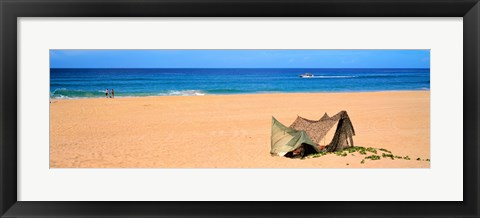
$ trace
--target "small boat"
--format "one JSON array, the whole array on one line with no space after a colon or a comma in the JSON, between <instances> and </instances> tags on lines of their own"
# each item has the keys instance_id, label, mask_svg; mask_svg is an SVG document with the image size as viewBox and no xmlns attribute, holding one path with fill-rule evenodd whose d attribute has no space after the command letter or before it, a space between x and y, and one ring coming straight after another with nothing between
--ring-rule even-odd
<instances>
[{"instance_id":1,"label":"small boat","mask_svg":"<svg viewBox=\"0 0 480 218\"><path fill-rule=\"evenodd\" d=\"M310 78L314 77L314 75L310 73L306 73L299 75L299 77L304 78Z\"/></svg>"}]
</instances>

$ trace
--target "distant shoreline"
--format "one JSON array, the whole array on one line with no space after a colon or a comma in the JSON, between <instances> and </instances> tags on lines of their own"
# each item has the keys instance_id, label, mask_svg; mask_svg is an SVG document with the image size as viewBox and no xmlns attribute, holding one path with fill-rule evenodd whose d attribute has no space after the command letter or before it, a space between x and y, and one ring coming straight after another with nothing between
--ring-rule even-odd
<instances>
[{"instance_id":1,"label":"distant shoreline","mask_svg":"<svg viewBox=\"0 0 480 218\"><path fill-rule=\"evenodd\" d=\"M225 96L248 96L271 95L296 95L300 94L304 95L304 94L308 95L327 94L345 94L366 93L364 94L371 93L383 93L381 92L389 93L393 93L400 92L398 93L413 92L430 92L430 89L423 90L393 90L371 91L359 91L351 92L353 91L337 92L276 92L254 93L243 93L221 94L215 94L193 95L157 95L135 96L116 96L112 99L127 99L146 98L181 97L195 97L216 96L220 97ZM74 97L72 98L50 98L51 101L64 100L75 100L96 99L111 99L113 98L99 97Z\"/></svg>"}]
</instances>

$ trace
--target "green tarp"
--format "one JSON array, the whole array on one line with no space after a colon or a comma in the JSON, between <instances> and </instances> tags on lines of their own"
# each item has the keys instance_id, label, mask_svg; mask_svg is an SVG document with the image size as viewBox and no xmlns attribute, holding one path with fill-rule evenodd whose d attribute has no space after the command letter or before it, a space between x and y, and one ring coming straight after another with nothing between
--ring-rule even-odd
<instances>
[{"instance_id":1,"label":"green tarp","mask_svg":"<svg viewBox=\"0 0 480 218\"><path fill-rule=\"evenodd\" d=\"M321 152L316 145L316 143L311 140L305 131L302 130L300 131L287 127L278 121L272 116L271 149L271 154L274 155L283 156L290 152L291 152L303 145L313 148L317 152Z\"/></svg>"}]
</instances>

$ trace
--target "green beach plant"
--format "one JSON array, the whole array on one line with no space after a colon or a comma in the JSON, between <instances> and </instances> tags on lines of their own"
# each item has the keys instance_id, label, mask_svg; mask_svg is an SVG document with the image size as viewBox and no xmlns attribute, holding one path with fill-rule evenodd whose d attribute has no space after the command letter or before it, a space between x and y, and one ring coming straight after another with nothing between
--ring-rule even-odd
<instances>
[{"instance_id":1,"label":"green beach plant","mask_svg":"<svg viewBox=\"0 0 480 218\"><path fill-rule=\"evenodd\" d=\"M377 154L377 150L371 147L370 147L366 149L367 151L373 153Z\"/></svg>"},{"instance_id":2,"label":"green beach plant","mask_svg":"<svg viewBox=\"0 0 480 218\"><path fill-rule=\"evenodd\" d=\"M385 152L390 153L392 152L388 150L383 148L381 148L378 150Z\"/></svg>"},{"instance_id":3,"label":"green beach plant","mask_svg":"<svg viewBox=\"0 0 480 218\"><path fill-rule=\"evenodd\" d=\"M337 155L338 156L345 157L349 155L347 154L351 154L351 156L355 156L355 152L357 152L361 154L362 155L367 155L367 152L373 153L374 155L369 155L362 159L360 163L364 164L366 159L375 160L379 160L383 157L384 158L389 158L392 160L398 159L411 160L411 159L408 155L403 157L401 156L395 155L390 151L386 149L382 148L377 148L369 147L367 148L359 146L355 146L340 150L342 151L328 152L326 150L322 150L321 152L313 154L312 154L300 159L309 158L318 158L326 155L333 154ZM430 161L430 159L424 159L418 158L415 160L420 161ZM377 154L377 149L381 151L382 151L381 157L380 155L376 155L374 154ZM349 165L349 163L346 164Z\"/></svg>"},{"instance_id":4,"label":"green beach plant","mask_svg":"<svg viewBox=\"0 0 480 218\"><path fill-rule=\"evenodd\" d=\"M366 159L377 160L381 159L381 157L377 155L371 155L364 158Z\"/></svg>"},{"instance_id":5,"label":"green beach plant","mask_svg":"<svg viewBox=\"0 0 480 218\"><path fill-rule=\"evenodd\" d=\"M387 157L392 159L393 160L394 160L394 156L395 155L391 154L382 153L382 157L386 158Z\"/></svg>"}]
</instances>

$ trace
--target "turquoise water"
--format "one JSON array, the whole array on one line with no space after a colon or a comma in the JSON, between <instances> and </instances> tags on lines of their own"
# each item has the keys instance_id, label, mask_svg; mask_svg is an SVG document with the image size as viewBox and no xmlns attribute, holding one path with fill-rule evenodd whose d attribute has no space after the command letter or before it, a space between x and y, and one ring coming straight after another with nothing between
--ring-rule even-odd
<instances>
[{"instance_id":1,"label":"turquoise water","mask_svg":"<svg viewBox=\"0 0 480 218\"><path fill-rule=\"evenodd\" d=\"M424 69L296 69L246 69L242 68L230 69L91 69L50 69L50 94L52 98L93 98L105 96L105 89L115 89L115 96L148 96L187 95L235 94L256 93L279 93L302 92L355 92L378 91L409 90L430 90L430 69ZM304 73L311 73L316 75L312 78L300 78L299 75Z\"/></svg>"}]
</instances>

